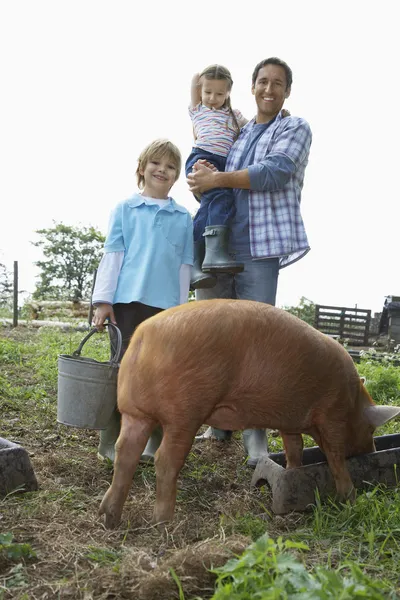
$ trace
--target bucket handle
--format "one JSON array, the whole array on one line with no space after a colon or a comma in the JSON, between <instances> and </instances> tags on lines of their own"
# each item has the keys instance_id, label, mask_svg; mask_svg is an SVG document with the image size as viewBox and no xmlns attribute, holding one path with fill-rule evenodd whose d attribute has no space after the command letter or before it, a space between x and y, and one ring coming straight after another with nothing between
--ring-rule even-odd
<instances>
[{"instance_id":1,"label":"bucket handle","mask_svg":"<svg viewBox=\"0 0 400 600\"><path fill-rule=\"evenodd\" d=\"M113 323L107 322L109 323L104 323L104 326L112 328L117 336L117 349L113 354L113 350L111 350L110 363L117 365L119 361L122 345L122 338L121 333L118 327L116 327ZM93 328L85 337L81 342L76 350L72 354L72 356L80 356L82 349L84 345L92 335L99 332L98 328Z\"/></svg>"}]
</instances>

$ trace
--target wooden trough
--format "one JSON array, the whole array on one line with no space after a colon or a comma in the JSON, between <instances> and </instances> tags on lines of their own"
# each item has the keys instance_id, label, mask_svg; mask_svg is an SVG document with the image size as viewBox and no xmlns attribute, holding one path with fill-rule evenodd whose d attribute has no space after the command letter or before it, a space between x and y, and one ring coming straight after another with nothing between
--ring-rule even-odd
<instances>
[{"instance_id":1,"label":"wooden trough","mask_svg":"<svg viewBox=\"0 0 400 600\"><path fill-rule=\"evenodd\" d=\"M321 499L336 494L335 484L325 457L319 447L311 447L303 450L303 467L287 470L285 468L286 460L283 452L266 455L259 460L252 478L251 485L258 487L265 484L270 486L273 498L272 509L275 514L283 514L293 511L304 511L315 503L315 494L318 489ZM383 483L389 487L397 486L398 480L397 465L400 465L400 434L393 434L375 437L376 452L358 456L347 459L347 464L354 486L358 489L363 489Z\"/></svg>"}]
</instances>

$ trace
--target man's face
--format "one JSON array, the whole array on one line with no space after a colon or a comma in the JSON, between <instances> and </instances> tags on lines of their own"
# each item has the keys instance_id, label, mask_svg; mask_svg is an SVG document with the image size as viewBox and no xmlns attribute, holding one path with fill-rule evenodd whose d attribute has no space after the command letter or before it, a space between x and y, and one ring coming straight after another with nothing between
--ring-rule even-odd
<instances>
[{"instance_id":1,"label":"man's face","mask_svg":"<svg viewBox=\"0 0 400 600\"><path fill-rule=\"evenodd\" d=\"M252 92L255 97L258 110L257 113L257 123L266 123L272 119L278 114L282 107L286 98L290 96L290 89L287 89L287 84L285 71L283 67L272 64L267 64L259 70L255 83L252 87Z\"/></svg>"}]
</instances>

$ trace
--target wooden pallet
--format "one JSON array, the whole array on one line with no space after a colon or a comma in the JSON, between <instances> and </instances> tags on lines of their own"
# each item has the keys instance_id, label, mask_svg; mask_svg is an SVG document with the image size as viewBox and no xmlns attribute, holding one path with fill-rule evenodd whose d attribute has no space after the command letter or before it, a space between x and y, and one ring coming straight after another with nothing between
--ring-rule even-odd
<instances>
[{"instance_id":1,"label":"wooden pallet","mask_svg":"<svg viewBox=\"0 0 400 600\"><path fill-rule=\"evenodd\" d=\"M365 309L342 307L322 305L316 305L314 327L325 334L341 339L348 340L349 345L360 345L364 346L368 345L368 341L371 318L371 310Z\"/></svg>"}]
</instances>

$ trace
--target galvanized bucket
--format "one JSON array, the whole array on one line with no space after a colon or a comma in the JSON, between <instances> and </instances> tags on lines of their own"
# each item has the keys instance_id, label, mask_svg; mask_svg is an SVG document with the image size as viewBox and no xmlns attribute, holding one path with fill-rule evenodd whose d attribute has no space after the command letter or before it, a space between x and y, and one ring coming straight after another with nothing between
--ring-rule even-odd
<instances>
[{"instance_id":1,"label":"galvanized bucket","mask_svg":"<svg viewBox=\"0 0 400 600\"><path fill-rule=\"evenodd\" d=\"M110 361L102 362L89 358L80 356L83 346L90 337L99 331L95 328L91 330L82 341L77 349L70 355L58 355L58 385L57 408L57 422L72 427L94 429L106 429L117 402L117 379L122 342L122 337L119 329L111 323L105 323L105 326L111 327L115 332L117 339L117 349L111 349Z\"/></svg>"}]
</instances>

